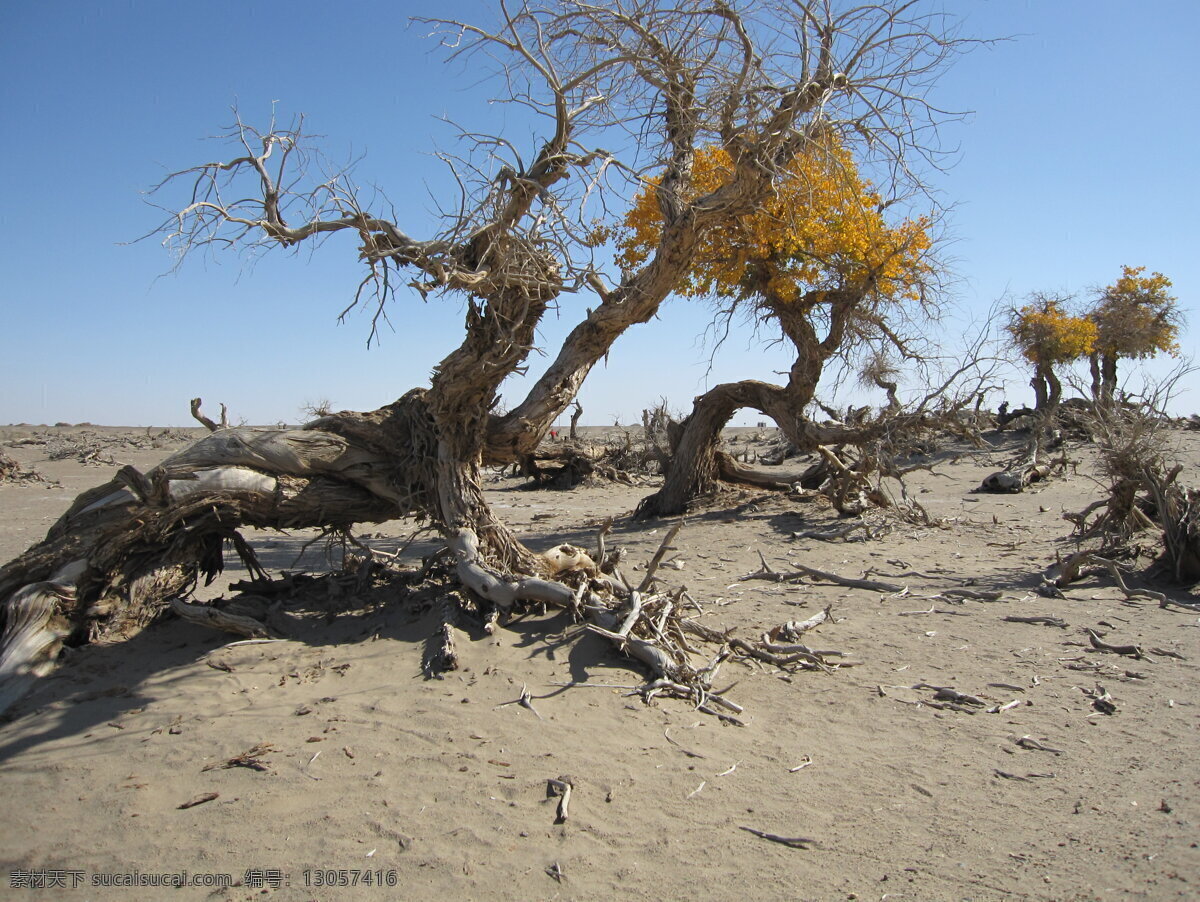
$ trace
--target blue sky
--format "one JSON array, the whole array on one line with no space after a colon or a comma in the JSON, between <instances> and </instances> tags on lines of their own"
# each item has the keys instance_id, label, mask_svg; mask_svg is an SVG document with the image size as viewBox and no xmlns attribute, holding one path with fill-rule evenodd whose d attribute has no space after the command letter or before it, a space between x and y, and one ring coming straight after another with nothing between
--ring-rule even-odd
<instances>
[{"instance_id":1,"label":"blue sky","mask_svg":"<svg viewBox=\"0 0 1200 902\"><path fill-rule=\"evenodd\" d=\"M417 236L432 231L432 198L449 184L431 150L453 144L445 116L472 127L505 123L475 71L444 65L422 28L406 26L408 14L470 12L473 2L410 3L94 0L0 1L0 179L0 423L65 421L139 425L188 424L187 399L200 394L211 412L224 400L235 420L257 423L298 420L303 404L328 399L336 408L371 409L426 381L430 368L460 339L461 307L455 300L400 298L378 343L367 349L369 317L355 313L336 323L359 278L353 242L335 240L310 255L269 255L249 267L242 258L191 259L177 272L156 239L129 245L159 218L141 193L169 171L223 155L223 147L201 139L229 123L234 102L250 122L302 113L334 159L366 154L357 171L360 181L379 184L396 206L401 226ZM958 0L944 3L971 36L1012 38L961 57L939 84L938 101L974 114L944 134L959 154L936 184L952 211L955 313L944 329L947 337L1006 293L1017 298L1036 289L1080 294L1116 279L1123 264L1143 265L1170 276L1190 322L1183 349L1194 350L1200 277L1194 171L1200 139L1195 96L1200 74L1191 42L1200 31L1200 4L1152 0L1137 5L1109 0ZM586 423L627 423L664 395L677 410L714 382L748 377L769 379L789 361L741 332L720 349L711 372L702 336L708 311L693 302L669 300L656 321L629 331L582 389ZM551 350L589 299L569 297L542 330ZM1176 409L1200 411L1200 380L1193 379ZM1031 392L1017 373L1010 398L1027 400Z\"/></svg>"}]
</instances>

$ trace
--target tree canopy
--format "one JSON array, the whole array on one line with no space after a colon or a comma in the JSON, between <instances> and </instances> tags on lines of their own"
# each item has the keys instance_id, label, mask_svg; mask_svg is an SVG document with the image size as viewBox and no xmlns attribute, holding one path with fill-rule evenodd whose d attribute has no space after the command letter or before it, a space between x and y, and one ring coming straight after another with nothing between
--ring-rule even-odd
<instances>
[{"instance_id":1,"label":"tree canopy","mask_svg":"<svg viewBox=\"0 0 1200 902\"><path fill-rule=\"evenodd\" d=\"M1035 391L1036 403L1039 410L1055 405L1061 396L1061 385L1055 372L1057 366L1078 360L1092 353L1097 337L1097 326L1087 317L1075 316L1066 311L1066 298L1034 293L1023 307L1010 310L1007 328L1013 344L1034 367L1034 375L1031 381Z\"/></svg>"},{"instance_id":2,"label":"tree canopy","mask_svg":"<svg viewBox=\"0 0 1200 902\"><path fill-rule=\"evenodd\" d=\"M1007 329L1015 346L1027 360L1037 366L1051 366L1072 362L1090 354L1095 346L1098 331L1095 323L1087 317L1074 316L1065 310L1063 299L1035 295L1031 302L1012 311Z\"/></svg>"},{"instance_id":3,"label":"tree canopy","mask_svg":"<svg viewBox=\"0 0 1200 902\"><path fill-rule=\"evenodd\" d=\"M754 300L757 306L773 309L783 305L813 306L826 299L822 292L836 290L863 291L885 301L921 300L932 268L926 256L931 246L928 217L920 217L890 226L883 214L885 204L871 182L861 177L850 151L834 133L826 133L790 161L774 192L752 211L707 232L701 240L694 265L676 292L685 296ZM658 196L661 179L648 181L625 217L618 245L618 262L628 269L642 263L657 245L663 228ZM698 150L693 167L694 190L699 193L715 192L735 176L730 153L717 145Z\"/></svg>"},{"instance_id":4,"label":"tree canopy","mask_svg":"<svg viewBox=\"0 0 1200 902\"><path fill-rule=\"evenodd\" d=\"M1104 289L1087 315L1097 331L1091 361L1093 394L1097 400L1111 401L1117 386L1117 361L1122 358L1142 359L1165 353L1175 356L1179 353L1178 337L1183 319L1176 297L1169 293L1173 282L1158 271L1145 276L1146 268L1125 265L1118 280Z\"/></svg>"},{"instance_id":5,"label":"tree canopy","mask_svg":"<svg viewBox=\"0 0 1200 902\"><path fill-rule=\"evenodd\" d=\"M1106 287L1088 316L1096 330L1095 350L1103 355L1136 359L1150 357L1160 353L1175 355L1179 353L1178 336L1183 321L1176 298L1170 292L1172 281L1157 271L1145 276L1146 267L1123 266L1122 274L1113 284Z\"/></svg>"}]
</instances>

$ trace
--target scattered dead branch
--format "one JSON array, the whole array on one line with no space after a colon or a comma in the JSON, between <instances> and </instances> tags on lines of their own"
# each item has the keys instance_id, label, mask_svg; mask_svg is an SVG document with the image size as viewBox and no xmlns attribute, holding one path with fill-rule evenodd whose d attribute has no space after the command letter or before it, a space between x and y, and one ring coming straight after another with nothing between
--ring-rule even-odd
<instances>
[{"instance_id":1,"label":"scattered dead branch","mask_svg":"<svg viewBox=\"0 0 1200 902\"><path fill-rule=\"evenodd\" d=\"M791 562L795 570L786 572L779 572L773 569L759 550L761 564L760 569L739 578L740 581L760 579L776 582L793 582L808 578L850 588L855 588L884 593L892 593L904 591L904 587L897 584L865 579L850 578Z\"/></svg>"},{"instance_id":2,"label":"scattered dead branch","mask_svg":"<svg viewBox=\"0 0 1200 902\"><path fill-rule=\"evenodd\" d=\"M527 685L523 683L521 692L518 698L511 701L500 703L496 708L506 707L512 705L519 705L531 711L539 720L543 719L540 714L533 705L533 697L529 691Z\"/></svg>"},{"instance_id":3,"label":"scattered dead branch","mask_svg":"<svg viewBox=\"0 0 1200 902\"><path fill-rule=\"evenodd\" d=\"M0 450L0 483L48 483L48 480L34 469L25 469L14 459Z\"/></svg>"},{"instance_id":4,"label":"scattered dead branch","mask_svg":"<svg viewBox=\"0 0 1200 902\"><path fill-rule=\"evenodd\" d=\"M978 590L962 587L952 587L940 591L939 596L948 599L966 599L978 601L993 602L998 601L1003 597L1003 593L999 591Z\"/></svg>"},{"instance_id":5,"label":"scattered dead branch","mask_svg":"<svg viewBox=\"0 0 1200 902\"><path fill-rule=\"evenodd\" d=\"M1021 747L1028 750L1046 751L1055 755L1060 755L1065 753L1062 749L1054 748L1046 745L1040 741L1028 736L1023 736L1016 740L1016 744Z\"/></svg>"},{"instance_id":6,"label":"scattered dead branch","mask_svg":"<svg viewBox=\"0 0 1200 902\"><path fill-rule=\"evenodd\" d=\"M1105 642L1100 637L1095 631L1089 628L1087 631L1089 638L1092 647L1098 650L1132 657L1139 660L1144 658L1145 656L1142 650L1139 646L1130 644L1124 645L1116 645Z\"/></svg>"},{"instance_id":7,"label":"scattered dead branch","mask_svg":"<svg viewBox=\"0 0 1200 902\"><path fill-rule=\"evenodd\" d=\"M177 806L177 810L184 810L216 800L219 796L219 792L207 792L199 795Z\"/></svg>"},{"instance_id":8,"label":"scattered dead branch","mask_svg":"<svg viewBox=\"0 0 1200 902\"><path fill-rule=\"evenodd\" d=\"M655 573L667 551L672 550L671 543L675 538L685 521L681 520L672 526L664 538L656 552L647 566L646 574L638 588L639 593L646 591L653 582Z\"/></svg>"},{"instance_id":9,"label":"scattered dead branch","mask_svg":"<svg viewBox=\"0 0 1200 902\"><path fill-rule=\"evenodd\" d=\"M1159 603L1160 607L1166 605L1168 599L1164 593L1151 590L1135 589L1130 589L1126 583L1122 574L1116 562L1108 559L1093 556L1092 561L1106 568L1112 576L1118 588L1124 595L1126 599L1145 598Z\"/></svg>"},{"instance_id":10,"label":"scattered dead branch","mask_svg":"<svg viewBox=\"0 0 1200 902\"><path fill-rule=\"evenodd\" d=\"M554 822L557 825L565 823L569 816L569 808L573 787L574 778L567 776L561 776L556 779L548 779L547 784L547 798L558 798L558 804L556 810L556 818Z\"/></svg>"},{"instance_id":11,"label":"scattered dead branch","mask_svg":"<svg viewBox=\"0 0 1200 902\"><path fill-rule=\"evenodd\" d=\"M1061 619L1048 616L1036 615L1032 616L1012 615L1001 618L1006 622L1010 622L1032 624L1038 624L1061 628L1068 628L1068 623Z\"/></svg>"},{"instance_id":12,"label":"scattered dead branch","mask_svg":"<svg viewBox=\"0 0 1200 902\"><path fill-rule=\"evenodd\" d=\"M256 745L244 752L229 758L222 762L216 762L209 764L202 768L202 773L218 768L230 769L236 767L241 767L262 772L269 772L268 762L261 760L264 756L273 751L279 751L273 745L263 742Z\"/></svg>"}]
</instances>

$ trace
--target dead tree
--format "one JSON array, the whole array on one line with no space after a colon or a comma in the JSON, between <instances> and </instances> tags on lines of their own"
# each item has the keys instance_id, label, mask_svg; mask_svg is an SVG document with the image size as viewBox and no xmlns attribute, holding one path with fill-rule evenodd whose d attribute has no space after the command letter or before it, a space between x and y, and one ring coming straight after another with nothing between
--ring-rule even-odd
<instances>
[{"instance_id":1,"label":"dead tree","mask_svg":"<svg viewBox=\"0 0 1200 902\"><path fill-rule=\"evenodd\" d=\"M1145 396L1110 405L1093 404L1082 416L1097 444L1097 475L1108 496L1093 502L1079 512L1064 513L1063 517L1074 524L1077 535L1100 543L1095 553L1110 557L1126 556L1135 547L1137 536L1145 531L1161 531L1162 549L1159 563L1173 581L1190 585L1200 580L1200 490L1183 484L1187 472L1184 466L1172 460L1169 431L1173 422L1163 411L1177 381L1190 369L1185 366L1178 368Z\"/></svg>"},{"instance_id":2,"label":"dead tree","mask_svg":"<svg viewBox=\"0 0 1200 902\"><path fill-rule=\"evenodd\" d=\"M577 425L583 413L583 409L578 400L574 400L574 409L570 417L569 430L569 437L570 441L574 442L578 440L577 431Z\"/></svg>"},{"instance_id":3,"label":"dead tree","mask_svg":"<svg viewBox=\"0 0 1200 902\"><path fill-rule=\"evenodd\" d=\"M0 708L52 662L59 645L126 633L187 589L198 573L216 571L225 539L252 561L238 527L341 527L405 516L424 517L439 529L456 561L460 583L486 603L506 609L530 601L569 606L577 593L561 583L541 578L544 564L491 511L480 488L479 467L529 455L571 402L589 371L627 328L650 319L689 271L704 235L761 204L794 158L833 126L902 171L940 115L923 97L935 75L963 43L948 34L944 15L901 0L835 10L823 0L704 5L686 8L644 0L550 0L502 5L491 23L424 19L453 57L499 61L501 90L545 125L531 153L522 155L505 135L469 137L477 155L459 159L452 178L463 199L437 234L416 238L358 194L349 173L319 174L302 119L257 129L235 112L229 157L173 173L157 189L167 216L158 232L178 254L235 246L251 251L309 246L338 231L356 235L365 273L350 306L373 303L376 321L405 287L466 300L465 337L436 367L429 384L376 411L323 416L299 429L221 429L146 473L124 468L115 480L81 496L41 542L0 570L4 633L0 653ZM663 225L657 244L638 267L607 277L595 263L596 217L643 184L652 173ZM502 417L493 414L501 384L526 364L545 312L565 305L565 294L586 292L595 299L523 401ZM731 177L715 190L698 190L692 168L698 147L725 146L734 165ZM623 133L631 136L624 156L601 149Z\"/></svg>"},{"instance_id":4,"label":"dead tree","mask_svg":"<svg viewBox=\"0 0 1200 902\"><path fill-rule=\"evenodd\" d=\"M198 397L190 400L190 410L192 417L206 427L210 432L214 432L220 429L228 428L227 406L223 403L220 404L220 422L215 422L209 417L203 414L201 410L202 399Z\"/></svg>"}]
</instances>

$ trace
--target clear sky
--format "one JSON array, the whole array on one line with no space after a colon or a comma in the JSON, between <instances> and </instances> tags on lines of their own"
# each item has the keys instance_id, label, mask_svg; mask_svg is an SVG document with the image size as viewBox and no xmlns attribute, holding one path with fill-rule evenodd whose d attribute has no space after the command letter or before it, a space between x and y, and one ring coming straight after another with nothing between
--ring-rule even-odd
<instances>
[{"instance_id":1,"label":"clear sky","mask_svg":"<svg viewBox=\"0 0 1200 902\"><path fill-rule=\"evenodd\" d=\"M378 183L395 205L400 226L418 236L432 231L432 200L450 184L432 149L451 146L453 132L442 116L468 126L503 121L476 73L444 64L423 29L407 27L408 14L470 14L471 0L390 3L233 0L0 0L0 423L65 421L131 425L188 424L187 399L200 394L211 414L223 400L236 422L298 421L302 405L328 399L335 408L371 409L426 381L431 367L460 340L462 311L456 300L400 297L378 342L368 350L369 317L355 313L336 323L360 276L353 241L335 241L301 256L271 254L249 267L240 257L188 260L178 272L155 239L128 245L159 220L141 193L168 172L224 155L224 147L201 140L229 123L232 103L253 123L303 112L333 158L366 155L357 172L361 182ZM1200 66L1192 44L1200 30L1200 4L1177 0L941 0L969 36L1012 38L958 59L934 95L945 107L974 111L968 122L946 130L959 156L937 185L952 212L955 324L982 316L998 297L1042 290L1082 293L1116 279L1123 264L1142 265L1169 275L1189 319L1183 350L1195 351L1200 283L1195 170L1200 139ZM702 335L708 312L693 302L669 300L656 321L628 332L580 393L588 424L628 423L663 396L678 410L715 381L772 377L788 360L745 334L733 335L710 371ZM543 331L550 350L590 300L570 297ZM1200 411L1200 380L1193 378L1175 408ZM1028 401L1031 392L1017 373L1010 399Z\"/></svg>"}]
</instances>

